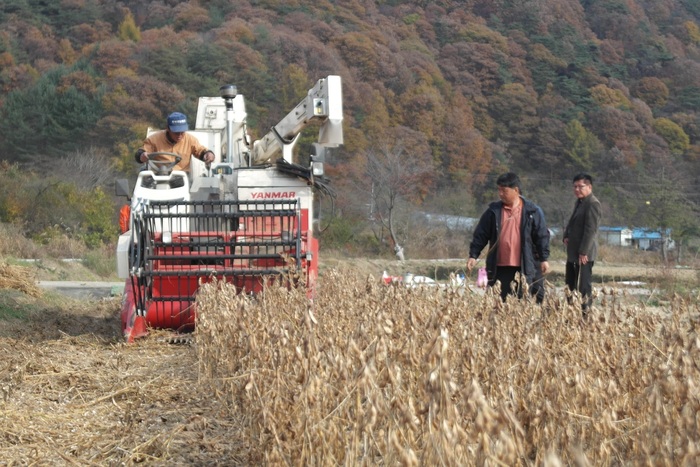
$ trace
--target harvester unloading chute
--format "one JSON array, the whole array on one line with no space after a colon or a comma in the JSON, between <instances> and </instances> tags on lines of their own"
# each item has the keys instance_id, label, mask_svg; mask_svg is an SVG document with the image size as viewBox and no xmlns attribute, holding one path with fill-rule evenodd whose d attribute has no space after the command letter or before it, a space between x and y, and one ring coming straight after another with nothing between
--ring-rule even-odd
<instances>
[{"instance_id":1,"label":"harvester unloading chute","mask_svg":"<svg viewBox=\"0 0 700 467\"><path fill-rule=\"evenodd\" d=\"M325 147L336 147L343 144L341 80L339 76L330 76L324 80L319 80L303 100L260 140L254 143L251 158L252 164L260 164L269 162L278 151L282 151L282 156L287 162L291 162L293 145L303 129L313 121L322 121L319 131L318 144Z\"/></svg>"}]
</instances>

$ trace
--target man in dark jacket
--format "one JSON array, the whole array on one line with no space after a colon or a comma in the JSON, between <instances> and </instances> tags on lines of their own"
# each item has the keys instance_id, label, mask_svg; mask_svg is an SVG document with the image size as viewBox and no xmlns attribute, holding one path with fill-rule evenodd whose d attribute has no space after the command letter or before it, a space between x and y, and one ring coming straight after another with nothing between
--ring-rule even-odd
<instances>
[{"instance_id":1,"label":"man in dark jacket","mask_svg":"<svg viewBox=\"0 0 700 467\"><path fill-rule=\"evenodd\" d=\"M572 215L564 232L563 241L567 247L566 278L566 283L570 291L579 291L583 300L582 307L582 312L585 319L592 302L592 268L597 256L597 234L601 217L601 202L593 195L592 177L584 172L573 177L573 184L574 194L577 199Z\"/></svg>"},{"instance_id":2,"label":"man in dark jacket","mask_svg":"<svg viewBox=\"0 0 700 467\"><path fill-rule=\"evenodd\" d=\"M484 248L489 245L486 257L486 264L489 287L499 281L501 285L501 296L504 301L509 293L513 293L522 298L521 284L516 281L517 272L526 278L528 285L536 281L538 261L540 271L544 274L549 273L549 233L543 212L539 206L521 196L520 178L514 173L507 173L498 177L497 184L500 201L493 202L482 215L475 229L469 250L469 257L466 270L471 271ZM538 294L537 301L541 302L542 297Z\"/></svg>"}]
</instances>

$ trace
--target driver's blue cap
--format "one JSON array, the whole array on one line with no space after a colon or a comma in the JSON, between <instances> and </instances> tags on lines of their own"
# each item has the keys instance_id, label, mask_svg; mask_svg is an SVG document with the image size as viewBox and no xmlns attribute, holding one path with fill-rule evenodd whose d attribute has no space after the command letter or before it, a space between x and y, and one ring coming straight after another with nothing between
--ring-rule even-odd
<instances>
[{"instance_id":1,"label":"driver's blue cap","mask_svg":"<svg viewBox=\"0 0 700 467\"><path fill-rule=\"evenodd\" d=\"M188 124L186 116L183 114L178 112L174 112L169 115L167 121L167 125L170 131L178 133L188 131Z\"/></svg>"}]
</instances>

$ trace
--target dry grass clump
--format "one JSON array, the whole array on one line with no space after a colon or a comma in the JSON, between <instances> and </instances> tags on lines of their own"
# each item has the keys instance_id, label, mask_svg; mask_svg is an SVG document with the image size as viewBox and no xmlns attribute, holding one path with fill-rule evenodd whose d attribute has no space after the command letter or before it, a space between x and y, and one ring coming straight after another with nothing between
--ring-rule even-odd
<instances>
[{"instance_id":1,"label":"dry grass clump","mask_svg":"<svg viewBox=\"0 0 700 467\"><path fill-rule=\"evenodd\" d=\"M39 238L33 240L25 236L25 233L20 226L4 223L0 223L0 256L28 259L63 258L79 258L85 255L89 251L84 243L77 239L71 238L57 228L51 231L52 235L45 235Z\"/></svg>"},{"instance_id":2,"label":"dry grass clump","mask_svg":"<svg viewBox=\"0 0 700 467\"><path fill-rule=\"evenodd\" d=\"M378 279L335 269L326 272L311 309L303 291L271 286L257 298L236 294L227 284L208 284L198 296L199 320L196 335L201 384L240 418L244 444L252 447L246 462L294 465L563 465L609 465L613 464L696 465L700 460L700 366L700 315L697 303L675 298L664 313L648 310L642 305L622 305L615 290L603 291L602 302L583 323L577 306L553 295L542 308L529 301L502 303L498 297L436 288L416 289L381 285Z\"/></svg>"},{"instance_id":3,"label":"dry grass clump","mask_svg":"<svg viewBox=\"0 0 700 467\"><path fill-rule=\"evenodd\" d=\"M62 233L58 233L48 238L44 239L44 244L42 245L42 249L49 258L81 258L88 253L88 249L84 243L78 239L72 238Z\"/></svg>"},{"instance_id":4,"label":"dry grass clump","mask_svg":"<svg viewBox=\"0 0 700 467\"><path fill-rule=\"evenodd\" d=\"M31 269L19 266L5 264L4 262L0 262L0 289L13 289L18 290L30 296L37 297L41 295L41 289L36 285L35 280L36 275Z\"/></svg>"},{"instance_id":5,"label":"dry grass clump","mask_svg":"<svg viewBox=\"0 0 700 467\"><path fill-rule=\"evenodd\" d=\"M45 256L41 247L37 245L31 240L26 238L22 229L15 225L0 222L0 256L10 256L18 258L39 258Z\"/></svg>"}]
</instances>

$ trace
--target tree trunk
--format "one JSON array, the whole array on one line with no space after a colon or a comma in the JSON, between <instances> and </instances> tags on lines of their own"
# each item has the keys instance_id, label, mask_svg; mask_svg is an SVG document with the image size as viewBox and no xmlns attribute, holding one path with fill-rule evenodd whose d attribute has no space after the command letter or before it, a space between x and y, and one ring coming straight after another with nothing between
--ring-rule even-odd
<instances>
[{"instance_id":1,"label":"tree trunk","mask_svg":"<svg viewBox=\"0 0 700 467\"><path fill-rule=\"evenodd\" d=\"M403 248L398 242L394 227L393 218L394 213L392 208L389 212L389 230L392 241L394 245L394 251L399 261L403 261L405 260ZM392 207L393 209L393 202Z\"/></svg>"},{"instance_id":2,"label":"tree trunk","mask_svg":"<svg viewBox=\"0 0 700 467\"><path fill-rule=\"evenodd\" d=\"M661 254L663 262L666 263L668 259L667 238L662 232L661 237Z\"/></svg>"},{"instance_id":3,"label":"tree trunk","mask_svg":"<svg viewBox=\"0 0 700 467\"><path fill-rule=\"evenodd\" d=\"M404 261L405 259L403 249L403 247L398 244L396 244L394 248L395 252L396 255L399 261Z\"/></svg>"}]
</instances>

